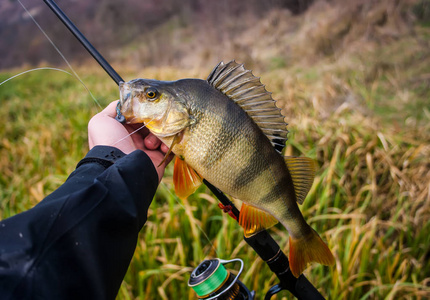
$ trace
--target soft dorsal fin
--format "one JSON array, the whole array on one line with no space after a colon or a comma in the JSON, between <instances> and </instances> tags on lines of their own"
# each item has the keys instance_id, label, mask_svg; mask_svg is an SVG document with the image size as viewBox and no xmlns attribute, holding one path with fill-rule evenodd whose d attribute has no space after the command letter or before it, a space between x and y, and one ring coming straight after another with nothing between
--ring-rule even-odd
<instances>
[{"instance_id":1,"label":"soft dorsal fin","mask_svg":"<svg viewBox=\"0 0 430 300\"><path fill-rule=\"evenodd\" d=\"M303 203L313 183L315 175L315 162L311 158L305 157L284 157L287 167L292 178L293 183L296 196L296 199L299 204Z\"/></svg>"},{"instance_id":2,"label":"soft dorsal fin","mask_svg":"<svg viewBox=\"0 0 430 300\"><path fill-rule=\"evenodd\" d=\"M243 64L239 64L234 61L228 63L220 62L214 69L206 80L213 86L239 105L254 121L262 130L279 153L285 145L288 132L284 117L272 98L271 93L266 90L264 85L261 83L259 78L254 76L251 71L244 68Z\"/></svg>"}]
</instances>

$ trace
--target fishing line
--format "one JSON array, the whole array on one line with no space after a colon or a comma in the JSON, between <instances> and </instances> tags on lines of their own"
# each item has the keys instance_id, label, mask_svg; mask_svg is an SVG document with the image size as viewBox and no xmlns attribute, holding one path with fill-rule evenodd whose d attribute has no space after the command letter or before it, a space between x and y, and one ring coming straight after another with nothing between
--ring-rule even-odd
<instances>
[{"instance_id":1,"label":"fishing line","mask_svg":"<svg viewBox=\"0 0 430 300\"><path fill-rule=\"evenodd\" d=\"M39 23L38 23L20 0L17 0L28 15L35 24L43 34L53 47L66 63L76 78L85 88L89 94L95 102L99 107L101 109L103 108L99 102L93 95L89 89L82 80L76 72L69 62L62 53L52 40L50 38L47 33L43 30ZM67 71L64 72L68 73Z\"/></svg>"},{"instance_id":2,"label":"fishing line","mask_svg":"<svg viewBox=\"0 0 430 300\"><path fill-rule=\"evenodd\" d=\"M113 146L129 137L140 130L147 126L147 124L148 124L154 120L156 118L151 119L149 122L147 122L137 129L127 135L119 140L112 144L111 146Z\"/></svg>"},{"instance_id":3,"label":"fishing line","mask_svg":"<svg viewBox=\"0 0 430 300\"><path fill-rule=\"evenodd\" d=\"M73 76L73 74L65 70L57 68L49 67L39 67L41 68L36 68L24 71L13 76L7 79L0 83L0 86L9 81L17 77L33 71L44 70L53 70L62 72L67 74Z\"/></svg>"},{"instance_id":4,"label":"fishing line","mask_svg":"<svg viewBox=\"0 0 430 300\"><path fill-rule=\"evenodd\" d=\"M61 69L47 67L43 68L37 68L23 72L12 77L2 82L0 85L14 78L26 73L37 70L44 69L48 69L60 71L68 74L73 76L83 85L97 105L102 109L103 108L97 99L93 95L89 89L82 80L76 72L69 62L48 35L42 28L38 22L34 18L21 1L17 0L29 16L46 38L53 47L66 63L72 72L72 73L66 71ZM208 236L202 228L196 223L197 228L201 231L217 255L218 255L217 250L211 242ZM185 206L180 202L178 197L174 194L171 191L164 182L163 185L171 195L173 195L178 204L185 210ZM139 128L113 144L114 145L118 143L140 130L147 125L143 125L143 126Z\"/></svg>"},{"instance_id":5,"label":"fishing line","mask_svg":"<svg viewBox=\"0 0 430 300\"><path fill-rule=\"evenodd\" d=\"M113 146L129 137L132 135L145 127L146 127L146 124L143 124L142 126L130 133L116 142L111 145L112 146Z\"/></svg>"},{"instance_id":6,"label":"fishing line","mask_svg":"<svg viewBox=\"0 0 430 300\"><path fill-rule=\"evenodd\" d=\"M97 104L101 107L97 100L96 99L88 88L80 79L75 77L75 75L65 70L57 68L51 67L38 67L40 68L36 68L24 71L13 76L7 79L0 83L0 86L9 81L15 78L30 72L42 70L52 70L62 72L67 74L79 80L89 94Z\"/></svg>"}]
</instances>

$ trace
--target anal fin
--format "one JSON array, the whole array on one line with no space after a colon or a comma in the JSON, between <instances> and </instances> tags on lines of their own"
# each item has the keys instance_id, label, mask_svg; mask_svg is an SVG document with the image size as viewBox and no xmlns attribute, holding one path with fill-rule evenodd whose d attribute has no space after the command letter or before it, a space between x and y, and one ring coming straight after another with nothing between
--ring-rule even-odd
<instances>
[{"instance_id":1,"label":"anal fin","mask_svg":"<svg viewBox=\"0 0 430 300\"><path fill-rule=\"evenodd\" d=\"M181 158L176 157L174 167L173 182L174 180L175 192L179 198L184 199L188 197L189 195L193 194L202 183L203 179L194 169L187 165L185 161L180 159Z\"/></svg>"},{"instance_id":2,"label":"anal fin","mask_svg":"<svg viewBox=\"0 0 430 300\"><path fill-rule=\"evenodd\" d=\"M249 237L261 231L269 228L273 226L278 223L277 219L268 213L243 202L241 208L239 216L239 223L243 228L245 237Z\"/></svg>"}]
</instances>

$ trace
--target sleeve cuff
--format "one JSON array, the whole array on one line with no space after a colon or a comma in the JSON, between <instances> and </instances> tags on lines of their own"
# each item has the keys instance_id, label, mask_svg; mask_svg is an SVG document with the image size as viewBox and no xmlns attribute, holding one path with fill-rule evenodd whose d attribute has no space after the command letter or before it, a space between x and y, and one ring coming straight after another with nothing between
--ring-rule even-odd
<instances>
[{"instance_id":1,"label":"sleeve cuff","mask_svg":"<svg viewBox=\"0 0 430 300\"><path fill-rule=\"evenodd\" d=\"M114 147L108 146L96 146L91 149L83 159L77 164L76 169L83 165L89 163L98 163L106 169L116 162L119 159L127 155L120 150Z\"/></svg>"}]
</instances>

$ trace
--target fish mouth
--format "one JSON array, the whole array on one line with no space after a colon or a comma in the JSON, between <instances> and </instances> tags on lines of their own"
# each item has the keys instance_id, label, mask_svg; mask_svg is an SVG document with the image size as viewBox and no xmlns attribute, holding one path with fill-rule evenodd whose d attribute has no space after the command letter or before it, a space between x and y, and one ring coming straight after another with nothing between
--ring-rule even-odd
<instances>
[{"instance_id":1,"label":"fish mouth","mask_svg":"<svg viewBox=\"0 0 430 300\"><path fill-rule=\"evenodd\" d=\"M120 96L120 102L121 106L124 106L125 102L129 100L131 97L131 88L129 84L124 82L120 82L119 84Z\"/></svg>"},{"instance_id":2,"label":"fish mouth","mask_svg":"<svg viewBox=\"0 0 430 300\"><path fill-rule=\"evenodd\" d=\"M125 82L120 82L119 84L120 98L117 107L117 111L116 109L117 115L115 119L120 120L124 121L120 123L126 123L130 124L131 119L129 118L133 116L132 105L131 106L132 100L131 102L132 95L132 90L129 84Z\"/></svg>"}]
</instances>

